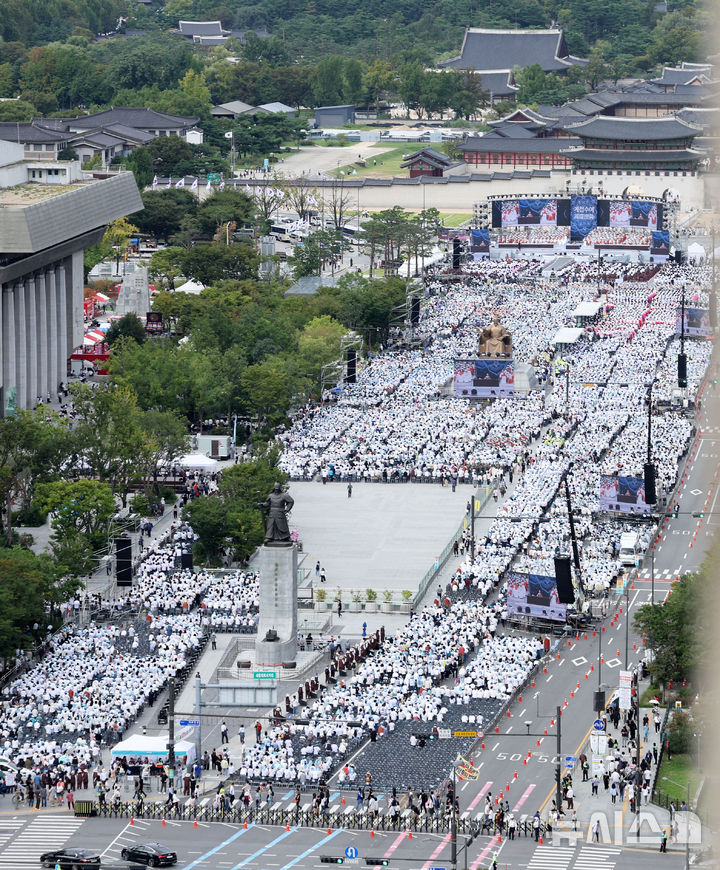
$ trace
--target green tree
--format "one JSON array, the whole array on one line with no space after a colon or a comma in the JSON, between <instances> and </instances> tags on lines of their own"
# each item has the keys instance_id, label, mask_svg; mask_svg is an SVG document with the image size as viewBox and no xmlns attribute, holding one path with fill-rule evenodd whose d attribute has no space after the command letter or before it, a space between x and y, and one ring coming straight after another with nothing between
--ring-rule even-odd
<instances>
[{"instance_id":1,"label":"green tree","mask_svg":"<svg viewBox=\"0 0 720 870\"><path fill-rule=\"evenodd\" d=\"M182 252L179 263L181 271L187 278L198 281L207 286L225 279L242 280L248 278L257 278L258 256L254 248L242 241L229 244L198 245Z\"/></svg>"},{"instance_id":2,"label":"green tree","mask_svg":"<svg viewBox=\"0 0 720 870\"><path fill-rule=\"evenodd\" d=\"M154 176L153 160L149 152L146 148L140 147L132 151L128 156L126 162L129 169L133 172L137 184L140 190L151 184Z\"/></svg>"},{"instance_id":3,"label":"green tree","mask_svg":"<svg viewBox=\"0 0 720 870\"><path fill-rule=\"evenodd\" d=\"M37 113L35 107L32 103L22 100L9 100L0 102L0 121L28 121L35 117Z\"/></svg>"},{"instance_id":4,"label":"green tree","mask_svg":"<svg viewBox=\"0 0 720 870\"><path fill-rule=\"evenodd\" d=\"M702 640L699 632L701 575L685 574L672 587L671 591L663 603L659 605L644 605L637 609L634 619L634 627L646 637L646 645L655 651L655 658L649 667L654 681L665 683L691 678L698 663L702 647Z\"/></svg>"},{"instance_id":5,"label":"green tree","mask_svg":"<svg viewBox=\"0 0 720 870\"><path fill-rule=\"evenodd\" d=\"M345 100L352 104L360 103L363 99L364 93L364 85L363 81L364 69L362 63L355 58L350 58L345 60L344 69L344 79L343 96Z\"/></svg>"},{"instance_id":6,"label":"green tree","mask_svg":"<svg viewBox=\"0 0 720 870\"><path fill-rule=\"evenodd\" d=\"M325 55L316 66L313 87L313 95L318 105L336 105L342 102L343 77L343 71L345 64L344 57L337 55Z\"/></svg>"},{"instance_id":7,"label":"green tree","mask_svg":"<svg viewBox=\"0 0 720 870\"><path fill-rule=\"evenodd\" d=\"M319 383L322 366L339 358L341 354L341 338L346 332L345 327L327 314L311 319L305 326L298 337L298 368L310 381L315 387Z\"/></svg>"},{"instance_id":8,"label":"green tree","mask_svg":"<svg viewBox=\"0 0 720 870\"><path fill-rule=\"evenodd\" d=\"M386 61L377 59L368 67L366 74L367 84L375 99L375 103L376 113L379 113L379 105L381 96L383 92L388 90L392 87L395 76L390 64Z\"/></svg>"},{"instance_id":9,"label":"green tree","mask_svg":"<svg viewBox=\"0 0 720 870\"><path fill-rule=\"evenodd\" d=\"M142 426L142 417L135 393L123 385L109 383L94 387L77 383L70 386L76 417L74 429L75 448L78 462L85 462L89 473L98 480L105 483L126 502L128 484L142 477L142 471L147 463L148 442Z\"/></svg>"},{"instance_id":10,"label":"green tree","mask_svg":"<svg viewBox=\"0 0 720 870\"><path fill-rule=\"evenodd\" d=\"M172 188L168 190L147 190L142 192L143 209L131 215L130 219L135 223L140 231L167 243L169 238L180 230L183 218L187 216L193 217L197 213L198 204L197 199L189 190ZM148 154L147 149L137 149Z\"/></svg>"},{"instance_id":11,"label":"green tree","mask_svg":"<svg viewBox=\"0 0 720 870\"><path fill-rule=\"evenodd\" d=\"M107 342L111 347L121 338L131 340L141 344L146 340L146 332L142 322L136 314L129 312L121 317L119 320L113 322L106 335Z\"/></svg>"},{"instance_id":12,"label":"green tree","mask_svg":"<svg viewBox=\"0 0 720 870\"><path fill-rule=\"evenodd\" d=\"M292 382L286 361L281 356L275 356L253 365L249 365L242 374L242 386L250 411L263 421L278 422L286 415L292 394Z\"/></svg>"},{"instance_id":13,"label":"green tree","mask_svg":"<svg viewBox=\"0 0 720 870\"><path fill-rule=\"evenodd\" d=\"M119 264L127 249L131 236L138 234L138 228L125 217L122 217L112 221L108 224L102 239L102 246L108 254L113 250L116 257L116 265L119 271Z\"/></svg>"},{"instance_id":14,"label":"green tree","mask_svg":"<svg viewBox=\"0 0 720 870\"><path fill-rule=\"evenodd\" d=\"M44 634L47 623L46 604L58 602L59 591L68 596L74 592L76 585L66 583L59 587L57 571L50 557L46 553L39 556L28 550L17 547L12 549L0 548L0 575L2 579L0 586L0 657L7 659L12 658L18 649L24 650L32 647ZM36 623L40 628L34 633L32 628Z\"/></svg>"},{"instance_id":15,"label":"green tree","mask_svg":"<svg viewBox=\"0 0 720 870\"><path fill-rule=\"evenodd\" d=\"M83 537L96 546L103 542L107 534L109 521L115 512L115 503L112 491L109 485L100 481L88 479L81 479L76 481L58 481L38 484L36 499L41 508L51 514L51 525L55 537L59 540L70 538Z\"/></svg>"}]
</instances>

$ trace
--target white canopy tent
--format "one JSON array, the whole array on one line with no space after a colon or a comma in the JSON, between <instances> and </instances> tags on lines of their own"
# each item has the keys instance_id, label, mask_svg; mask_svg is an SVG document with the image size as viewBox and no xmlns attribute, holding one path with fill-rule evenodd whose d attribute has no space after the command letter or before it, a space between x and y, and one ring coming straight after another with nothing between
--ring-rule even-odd
<instances>
[{"instance_id":1,"label":"white canopy tent","mask_svg":"<svg viewBox=\"0 0 720 870\"><path fill-rule=\"evenodd\" d=\"M202 453L193 453L182 456L176 463L185 468L194 470L211 471L217 470L218 466L218 462L214 459Z\"/></svg>"},{"instance_id":2,"label":"white canopy tent","mask_svg":"<svg viewBox=\"0 0 720 870\"><path fill-rule=\"evenodd\" d=\"M594 301L584 301L579 303L573 313L573 316L578 317L591 317L596 315L602 307L602 302Z\"/></svg>"},{"instance_id":3,"label":"white canopy tent","mask_svg":"<svg viewBox=\"0 0 720 870\"><path fill-rule=\"evenodd\" d=\"M159 736L154 736L134 734L114 746L111 753L113 757L121 757L148 758L150 761L167 758L167 749L168 737L163 735ZM195 758L195 744L185 740L179 740L175 742L175 755L186 759L186 763L192 763Z\"/></svg>"},{"instance_id":4,"label":"white canopy tent","mask_svg":"<svg viewBox=\"0 0 720 870\"><path fill-rule=\"evenodd\" d=\"M194 295L198 295L205 289L204 285L195 281L189 280L175 289L175 292L182 292Z\"/></svg>"},{"instance_id":5,"label":"white canopy tent","mask_svg":"<svg viewBox=\"0 0 720 870\"><path fill-rule=\"evenodd\" d=\"M689 244L687 253L689 261L697 263L704 261L706 257L706 252L704 246L695 242Z\"/></svg>"},{"instance_id":6,"label":"white canopy tent","mask_svg":"<svg viewBox=\"0 0 720 870\"><path fill-rule=\"evenodd\" d=\"M552 341L554 345L567 345L576 343L584 333L584 329L569 327L562 327L556 333Z\"/></svg>"}]
</instances>

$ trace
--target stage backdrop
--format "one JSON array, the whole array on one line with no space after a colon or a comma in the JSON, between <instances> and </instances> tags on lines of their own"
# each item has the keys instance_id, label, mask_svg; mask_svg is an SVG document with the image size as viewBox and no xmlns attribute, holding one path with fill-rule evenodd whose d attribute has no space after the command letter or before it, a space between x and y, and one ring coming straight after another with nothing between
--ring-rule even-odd
<instances>
[{"instance_id":1,"label":"stage backdrop","mask_svg":"<svg viewBox=\"0 0 720 870\"><path fill-rule=\"evenodd\" d=\"M644 479L640 477L617 475L601 475L598 508L605 511L624 513L649 513L652 509L645 501Z\"/></svg>"},{"instance_id":2,"label":"stage backdrop","mask_svg":"<svg viewBox=\"0 0 720 870\"><path fill-rule=\"evenodd\" d=\"M573 195L571 198L571 216L570 223L572 240L583 240L597 225L597 197L590 195Z\"/></svg>"},{"instance_id":3,"label":"stage backdrop","mask_svg":"<svg viewBox=\"0 0 720 870\"><path fill-rule=\"evenodd\" d=\"M548 619L565 623L567 612L567 605L559 603L556 580L553 576L515 572L507 572L507 609L509 615L514 614Z\"/></svg>"},{"instance_id":4,"label":"stage backdrop","mask_svg":"<svg viewBox=\"0 0 720 870\"><path fill-rule=\"evenodd\" d=\"M498 359L486 359L482 360L454 360L454 396L462 398L485 398L503 396L510 396L514 394L514 366L512 360Z\"/></svg>"},{"instance_id":5,"label":"stage backdrop","mask_svg":"<svg viewBox=\"0 0 720 870\"><path fill-rule=\"evenodd\" d=\"M684 331L686 336L694 336L705 337L712 334L710 323L709 311L697 308L685 307L685 324ZM676 334L681 334L681 327L682 307L676 309Z\"/></svg>"}]
</instances>

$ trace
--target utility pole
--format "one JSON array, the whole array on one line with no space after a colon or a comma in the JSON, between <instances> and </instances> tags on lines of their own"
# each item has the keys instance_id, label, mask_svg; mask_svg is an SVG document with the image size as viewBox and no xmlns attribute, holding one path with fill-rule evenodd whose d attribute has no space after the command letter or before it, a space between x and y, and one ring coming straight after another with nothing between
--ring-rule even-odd
<instances>
[{"instance_id":1,"label":"utility pole","mask_svg":"<svg viewBox=\"0 0 720 870\"><path fill-rule=\"evenodd\" d=\"M202 743L201 711L202 703L202 687L200 674L198 673L195 679L195 716L199 723L196 727L195 737L196 743L196 759L200 761L202 753L201 751Z\"/></svg>"},{"instance_id":2,"label":"utility pole","mask_svg":"<svg viewBox=\"0 0 720 870\"><path fill-rule=\"evenodd\" d=\"M451 863L453 870L457 870L457 826L456 803L456 772L455 763L453 763L452 770L452 800L451 823Z\"/></svg>"},{"instance_id":3,"label":"utility pole","mask_svg":"<svg viewBox=\"0 0 720 870\"><path fill-rule=\"evenodd\" d=\"M168 767L173 768L175 764L175 677L169 678L169 700L168 715L169 737L167 749Z\"/></svg>"},{"instance_id":4,"label":"utility pole","mask_svg":"<svg viewBox=\"0 0 720 870\"><path fill-rule=\"evenodd\" d=\"M562 710L559 704L556 709L556 751L558 760L556 766L556 805L559 813L562 807L561 774L561 720Z\"/></svg>"}]
</instances>

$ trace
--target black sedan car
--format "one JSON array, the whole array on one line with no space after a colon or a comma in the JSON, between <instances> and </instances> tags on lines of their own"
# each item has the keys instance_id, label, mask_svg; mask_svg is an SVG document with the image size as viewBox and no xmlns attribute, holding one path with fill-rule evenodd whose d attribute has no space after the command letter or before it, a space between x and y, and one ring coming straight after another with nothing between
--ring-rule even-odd
<instances>
[{"instance_id":1,"label":"black sedan car","mask_svg":"<svg viewBox=\"0 0 720 870\"><path fill-rule=\"evenodd\" d=\"M168 847L158 843L148 843L128 848L123 848L121 855L122 859L130 862L142 864L152 867L168 866L177 864L177 853Z\"/></svg>"},{"instance_id":2,"label":"black sedan car","mask_svg":"<svg viewBox=\"0 0 720 870\"><path fill-rule=\"evenodd\" d=\"M40 856L41 865L46 868L54 868L58 866L64 870L98 870L101 865L101 856L96 850L72 847L67 847L62 849L45 853Z\"/></svg>"}]
</instances>

